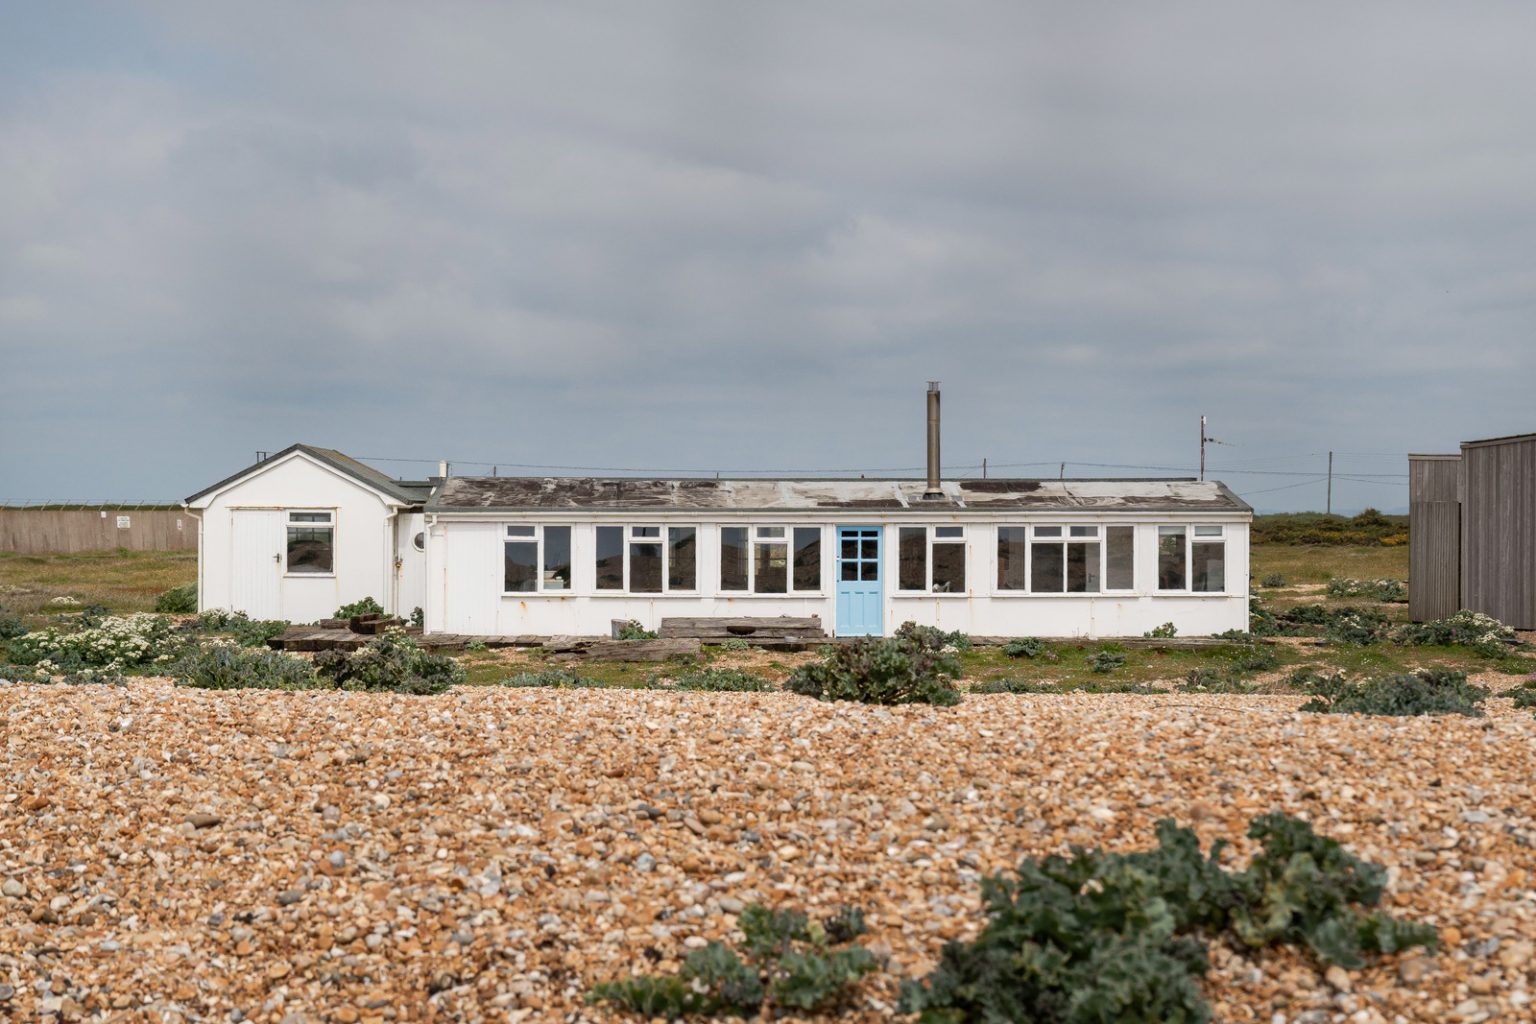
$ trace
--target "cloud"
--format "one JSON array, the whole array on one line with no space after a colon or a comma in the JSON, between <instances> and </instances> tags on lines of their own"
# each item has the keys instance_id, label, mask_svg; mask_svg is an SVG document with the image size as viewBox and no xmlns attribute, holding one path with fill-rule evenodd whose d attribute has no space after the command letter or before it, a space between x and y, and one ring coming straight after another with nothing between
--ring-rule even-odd
<instances>
[{"instance_id":1,"label":"cloud","mask_svg":"<svg viewBox=\"0 0 1536 1024\"><path fill-rule=\"evenodd\" d=\"M1228 6L962 5L381 5L360 3L224 8L185 4L12 11L0 58L0 341L12 384L0 409L0 489L17 498L79 493L178 496L297 438L369 455L664 467L900 466L920 462L922 382L945 380L950 460L1192 465L1191 425L1202 411L1233 448L1212 461L1238 468L1331 448L1378 452L1447 448L1462 438L1527 430L1536 312L1528 244L1536 229L1536 70L1524 53L1536 16L1527 5ZM1397 481L1343 490L1345 502L1402 505ZM1401 458L1371 456L1356 471L1403 472ZM1321 497L1299 488L1272 497L1301 507Z\"/></svg>"}]
</instances>

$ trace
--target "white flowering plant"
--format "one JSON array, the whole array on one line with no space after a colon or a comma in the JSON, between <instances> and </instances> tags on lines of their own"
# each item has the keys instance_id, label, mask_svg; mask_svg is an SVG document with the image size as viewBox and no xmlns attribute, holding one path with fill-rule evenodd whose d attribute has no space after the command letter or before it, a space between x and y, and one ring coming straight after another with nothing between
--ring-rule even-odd
<instances>
[{"instance_id":1,"label":"white flowering plant","mask_svg":"<svg viewBox=\"0 0 1536 1024\"><path fill-rule=\"evenodd\" d=\"M1404 625L1394 633L1393 638L1397 643L1438 646L1459 645L1469 647L1486 656L1497 657L1509 652L1509 647L1516 639L1515 631L1495 618L1482 613L1463 609L1448 618Z\"/></svg>"},{"instance_id":2,"label":"white flowering plant","mask_svg":"<svg viewBox=\"0 0 1536 1024\"><path fill-rule=\"evenodd\" d=\"M9 656L14 663L70 673L87 667L116 672L129 668L170 662L180 654L186 645L186 638L175 631L171 620L164 616L139 613L122 617L110 616L102 618L96 625L74 630L49 627L28 633L9 641Z\"/></svg>"}]
</instances>

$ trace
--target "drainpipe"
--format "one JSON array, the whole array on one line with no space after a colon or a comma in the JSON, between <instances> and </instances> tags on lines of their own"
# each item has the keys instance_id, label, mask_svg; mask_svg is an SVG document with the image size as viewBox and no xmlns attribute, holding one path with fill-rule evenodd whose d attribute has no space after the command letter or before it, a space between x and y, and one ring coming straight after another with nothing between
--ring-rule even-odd
<instances>
[{"instance_id":1,"label":"drainpipe","mask_svg":"<svg viewBox=\"0 0 1536 1024\"><path fill-rule=\"evenodd\" d=\"M204 610L203 603L204 586L203 529L203 519L201 515L194 513L190 506L184 503L182 507L184 514L193 519L197 522L198 537L197 554L197 610L200 614Z\"/></svg>"},{"instance_id":2,"label":"drainpipe","mask_svg":"<svg viewBox=\"0 0 1536 1024\"><path fill-rule=\"evenodd\" d=\"M926 489L923 495L923 500L939 500L944 497L940 479L940 394L938 381L929 381L927 396L927 474Z\"/></svg>"}]
</instances>

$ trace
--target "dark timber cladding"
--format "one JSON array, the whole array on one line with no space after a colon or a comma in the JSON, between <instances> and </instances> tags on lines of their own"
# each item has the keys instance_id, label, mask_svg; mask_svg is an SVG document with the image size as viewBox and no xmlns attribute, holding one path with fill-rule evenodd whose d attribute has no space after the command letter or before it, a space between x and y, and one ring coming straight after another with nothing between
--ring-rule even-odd
<instances>
[{"instance_id":1,"label":"dark timber cladding","mask_svg":"<svg viewBox=\"0 0 1536 1024\"><path fill-rule=\"evenodd\" d=\"M1536 629L1536 434L1462 443L1461 461L1463 595L1465 607L1491 615L1517 629Z\"/></svg>"},{"instance_id":2,"label":"dark timber cladding","mask_svg":"<svg viewBox=\"0 0 1536 1024\"><path fill-rule=\"evenodd\" d=\"M1459 455L1411 455L1409 459L1410 491L1410 615L1416 622L1448 617L1462 607L1460 593L1461 508L1458 496L1460 461Z\"/></svg>"}]
</instances>

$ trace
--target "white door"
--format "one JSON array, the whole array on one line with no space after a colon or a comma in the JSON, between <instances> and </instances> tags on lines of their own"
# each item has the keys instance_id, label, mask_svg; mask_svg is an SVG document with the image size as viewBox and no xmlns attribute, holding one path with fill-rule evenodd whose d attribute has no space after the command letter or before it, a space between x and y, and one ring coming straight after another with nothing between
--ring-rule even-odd
<instances>
[{"instance_id":1,"label":"white door","mask_svg":"<svg viewBox=\"0 0 1536 1024\"><path fill-rule=\"evenodd\" d=\"M284 512L280 510L252 509L232 510L231 595L232 610L242 611L255 619L281 619L280 585L282 570L282 546L284 542Z\"/></svg>"},{"instance_id":2,"label":"white door","mask_svg":"<svg viewBox=\"0 0 1536 1024\"><path fill-rule=\"evenodd\" d=\"M473 635L490 635L497 631L497 614L503 583L503 558L502 539L504 527L496 523L455 523L446 530L446 563L443 580L445 632Z\"/></svg>"},{"instance_id":3,"label":"white door","mask_svg":"<svg viewBox=\"0 0 1536 1024\"><path fill-rule=\"evenodd\" d=\"M426 603L425 550L425 530L424 515L420 513L409 513L399 517L399 525L397 529L397 568L396 614L409 619L415 608L424 608Z\"/></svg>"}]
</instances>

